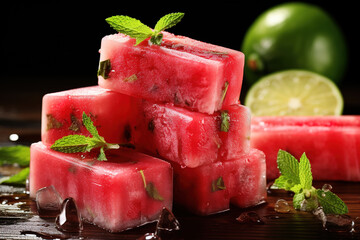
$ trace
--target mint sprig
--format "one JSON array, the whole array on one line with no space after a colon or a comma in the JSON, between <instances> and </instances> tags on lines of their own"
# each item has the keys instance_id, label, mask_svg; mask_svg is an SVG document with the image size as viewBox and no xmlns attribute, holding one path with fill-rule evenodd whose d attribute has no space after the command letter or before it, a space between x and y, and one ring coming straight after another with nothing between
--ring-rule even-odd
<instances>
[{"instance_id":1,"label":"mint sprig","mask_svg":"<svg viewBox=\"0 0 360 240\"><path fill-rule=\"evenodd\" d=\"M6 184L25 185L27 179L29 174L30 153L30 149L28 146L20 145L15 145L13 146L8 146L0 147L0 166L7 165L13 165L13 164L21 166L19 167L24 167L21 171L11 176L5 176L0 178L0 184Z\"/></svg>"},{"instance_id":2,"label":"mint sprig","mask_svg":"<svg viewBox=\"0 0 360 240\"><path fill-rule=\"evenodd\" d=\"M324 214L346 214L348 211L346 204L335 194L329 191L324 191L320 189L315 189L312 185L313 178L312 175L310 162L305 153L301 157L299 162L296 158L286 151L279 150L277 160L278 168L281 174L275 181L272 188L283 189L294 192L293 203L294 208L306 211L314 211L319 205L323 207Z\"/></svg>"},{"instance_id":3,"label":"mint sprig","mask_svg":"<svg viewBox=\"0 0 360 240\"><path fill-rule=\"evenodd\" d=\"M177 12L175 13L171 13L164 16L158 21L153 29L144 24L139 20L128 16L122 15L118 15L110 17L105 19L108 24L114 29L119 32L127 35L131 37L136 39L136 45L137 45L146 39L151 37L150 42L157 45L160 45L162 41L163 35L161 32L176 25L176 24L180 22L185 13Z\"/></svg>"},{"instance_id":4,"label":"mint sprig","mask_svg":"<svg viewBox=\"0 0 360 240\"><path fill-rule=\"evenodd\" d=\"M65 136L55 142L50 148L53 150L65 153L69 153L88 152L95 148L100 148L100 152L97 159L101 161L107 160L105 153L105 150L110 149L118 149L120 145L116 144L107 143L104 138L100 136L90 117L83 112L82 118L83 124L92 136L93 137L87 137L83 135L71 135Z\"/></svg>"}]
</instances>

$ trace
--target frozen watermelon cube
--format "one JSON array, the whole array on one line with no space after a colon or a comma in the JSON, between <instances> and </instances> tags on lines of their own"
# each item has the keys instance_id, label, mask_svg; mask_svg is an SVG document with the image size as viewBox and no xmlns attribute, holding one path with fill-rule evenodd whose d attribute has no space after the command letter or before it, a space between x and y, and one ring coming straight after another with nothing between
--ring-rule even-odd
<instances>
[{"instance_id":1,"label":"frozen watermelon cube","mask_svg":"<svg viewBox=\"0 0 360 240\"><path fill-rule=\"evenodd\" d=\"M82 124L81 115L83 111L91 116L98 129L100 135L104 137L107 142L114 143L133 143L138 150L178 163L183 166L194 167L213 162L235 158L247 153L250 147L250 112L248 108L239 104L227 106L211 115L192 111L169 104L158 104L94 86L55 93L45 95L43 99L42 119L42 141L47 145L53 144L57 139L70 134L90 135Z\"/></svg>"},{"instance_id":2,"label":"frozen watermelon cube","mask_svg":"<svg viewBox=\"0 0 360 240\"><path fill-rule=\"evenodd\" d=\"M68 154L53 151L40 142L31 145L30 175L30 197L35 198L37 191L44 187L53 186L59 193L63 199L71 197L75 200L82 217L87 221L112 232L116 232L142 225L149 222L157 220L164 206L171 209L172 205L173 180L171 165L165 161L136 152L129 149L123 149L106 152L109 161L97 161L95 155Z\"/></svg>"},{"instance_id":3,"label":"frozen watermelon cube","mask_svg":"<svg viewBox=\"0 0 360 240\"><path fill-rule=\"evenodd\" d=\"M114 93L108 90L96 86L92 86L53 93L46 94L43 98L42 107L42 120L41 135L43 143L47 145L53 144L56 140L68 135L79 134L89 136L90 134L86 129L82 122L82 116L83 112L90 116L98 130L100 135L104 137L107 142L112 143L125 143L129 142L130 138L128 130L129 128L128 122L130 121L131 110L131 99L123 95Z\"/></svg>"},{"instance_id":4,"label":"frozen watermelon cube","mask_svg":"<svg viewBox=\"0 0 360 240\"><path fill-rule=\"evenodd\" d=\"M137 148L142 151L153 155L157 155L163 158L179 164L184 167L196 167L214 162L236 158L249 152L250 146L250 112L248 108L239 104L226 107L222 110L218 111L211 115L190 111L180 107L176 107L170 104L155 104L144 101L139 109L141 109L134 134L134 141Z\"/></svg>"},{"instance_id":5,"label":"frozen watermelon cube","mask_svg":"<svg viewBox=\"0 0 360 240\"><path fill-rule=\"evenodd\" d=\"M315 117L254 117L252 121L251 143L251 147L257 148L263 151L266 155L267 167L267 179L274 179L279 176L279 172L276 160L279 149L285 150L293 155L298 159L305 152L310 161L314 180L331 180L360 181L360 116L317 116Z\"/></svg>"},{"instance_id":6,"label":"frozen watermelon cube","mask_svg":"<svg viewBox=\"0 0 360 240\"><path fill-rule=\"evenodd\" d=\"M185 207L189 211L199 215L208 215L228 210L230 207L230 203L238 207L243 208L257 205L264 202L266 198L266 180L265 173L266 169L264 153L256 149L251 149L249 153L239 158L228 161L214 163L194 168L183 168L177 164L173 164L174 170L174 202Z\"/></svg>"},{"instance_id":7,"label":"frozen watermelon cube","mask_svg":"<svg viewBox=\"0 0 360 240\"><path fill-rule=\"evenodd\" d=\"M244 57L243 53L231 49L210 44L164 32L163 41L161 46L150 44L147 40L134 47L135 40L123 34L117 34L106 36L102 39L100 52L99 77L99 85L103 87L129 95L157 102L166 102L198 111L211 114L222 107L238 103L241 89L243 73Z\"/></svg>"}]
</instances>

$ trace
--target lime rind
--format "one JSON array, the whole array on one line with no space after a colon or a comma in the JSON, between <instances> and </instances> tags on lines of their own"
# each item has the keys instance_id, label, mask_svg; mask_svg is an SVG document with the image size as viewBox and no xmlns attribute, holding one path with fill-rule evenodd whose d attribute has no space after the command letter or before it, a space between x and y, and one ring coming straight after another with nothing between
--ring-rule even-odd
<instances>
[{"instance_id":1,"label":"lime rind","mask_svg":"<svg viewBox=\"0 0 360 240\"><path fill-rule=\"evenodd\" d=\"M253 116L269 116L292 115L312 116L329 115L341 115L343 110L343 98L339 89L331 80L319 74L304 70L294 70L277 71L262 78L250 88L245 99L245 105L249 107Z\"/></svg>"}]
</instances>

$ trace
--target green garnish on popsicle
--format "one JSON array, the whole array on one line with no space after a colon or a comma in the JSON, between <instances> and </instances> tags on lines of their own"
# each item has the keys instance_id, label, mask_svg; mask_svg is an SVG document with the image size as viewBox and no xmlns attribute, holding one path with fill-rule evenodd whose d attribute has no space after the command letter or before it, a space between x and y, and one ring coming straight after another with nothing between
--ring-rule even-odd
<instances>
[{"instance_id":1,"label":"green garnish on popsicle","mask_svg":"<svg viewBox=\"0 0 360 240\"><path fill-rule=\"evenodd\" d=\"M301 157L299 161L289 153L279 149L277 160L278 168L281 174L275 181L272 188L283 189L294 192L295 194L293 198L293 205L295 209L306 211L312 211L321 206L325 214L344 214L348 213L348 209L345 203L335 194L330 191L325 191L321 189L317 189L312 186L313 179L312 175L310 162L305 153Z\"/></svg>"},{"instance_id":2,"label":"green garnish on popsicle","mask_svg":"<svg viewBox=\"0 0 360 240\"><path fill-rule=\"evenodd\" d=\"M150 42L157 45L161 45L163 35L161 32L176 25L176 24L180 22L185 13L177 12L175 13L171 13L164 16L158 21L153 29L144 24L139 20L128 16L122 15L118 15L106 18L106 22L114 29L119 32L129 36L136 39L136 45L137 45L146 39L151 37Z\"/></svg>"}]
</instances>

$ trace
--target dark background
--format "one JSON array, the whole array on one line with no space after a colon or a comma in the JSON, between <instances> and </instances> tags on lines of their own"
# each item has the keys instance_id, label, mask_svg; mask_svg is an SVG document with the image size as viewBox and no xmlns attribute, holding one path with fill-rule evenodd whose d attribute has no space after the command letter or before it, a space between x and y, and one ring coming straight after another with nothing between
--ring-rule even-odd
<instances>
[{"instance_id":1,"label":"dark background","mask_svg":"<svg viewBox=\"0 0 360 240\"><path fill-rule=\"evenodd\" d=\"M100 43L102 36L116 32L104 21L107 17L115 15L126 15L139 19L144 23L152 27L160 17L168 13L180 11L185 13L183 20L176 26L168 31L181 35L185 35L195 39L239 50L246 31L258 15L267 9L275 5L286 1L180 1L175 2L149 1L144 2L136 1L110 1L73 2L67 1L13 1L2 6L1 51L2 60L0 98L0 119L12 119L20 116L22 119L35 121L39 120L41 105L41 98L44 93L97 84L97 73ZM358 94L360 90L360 81L357 73L359 68L358 19L359 11L352 1L305 1L320 6L330 14L340 26L345 35L348 44L349 54L348 69L340 87L345 99L345 104L344 114L360 114L360 98ZM243 86L242 97L246 94L247 85Z\"/></svg>"}]
</instances>

